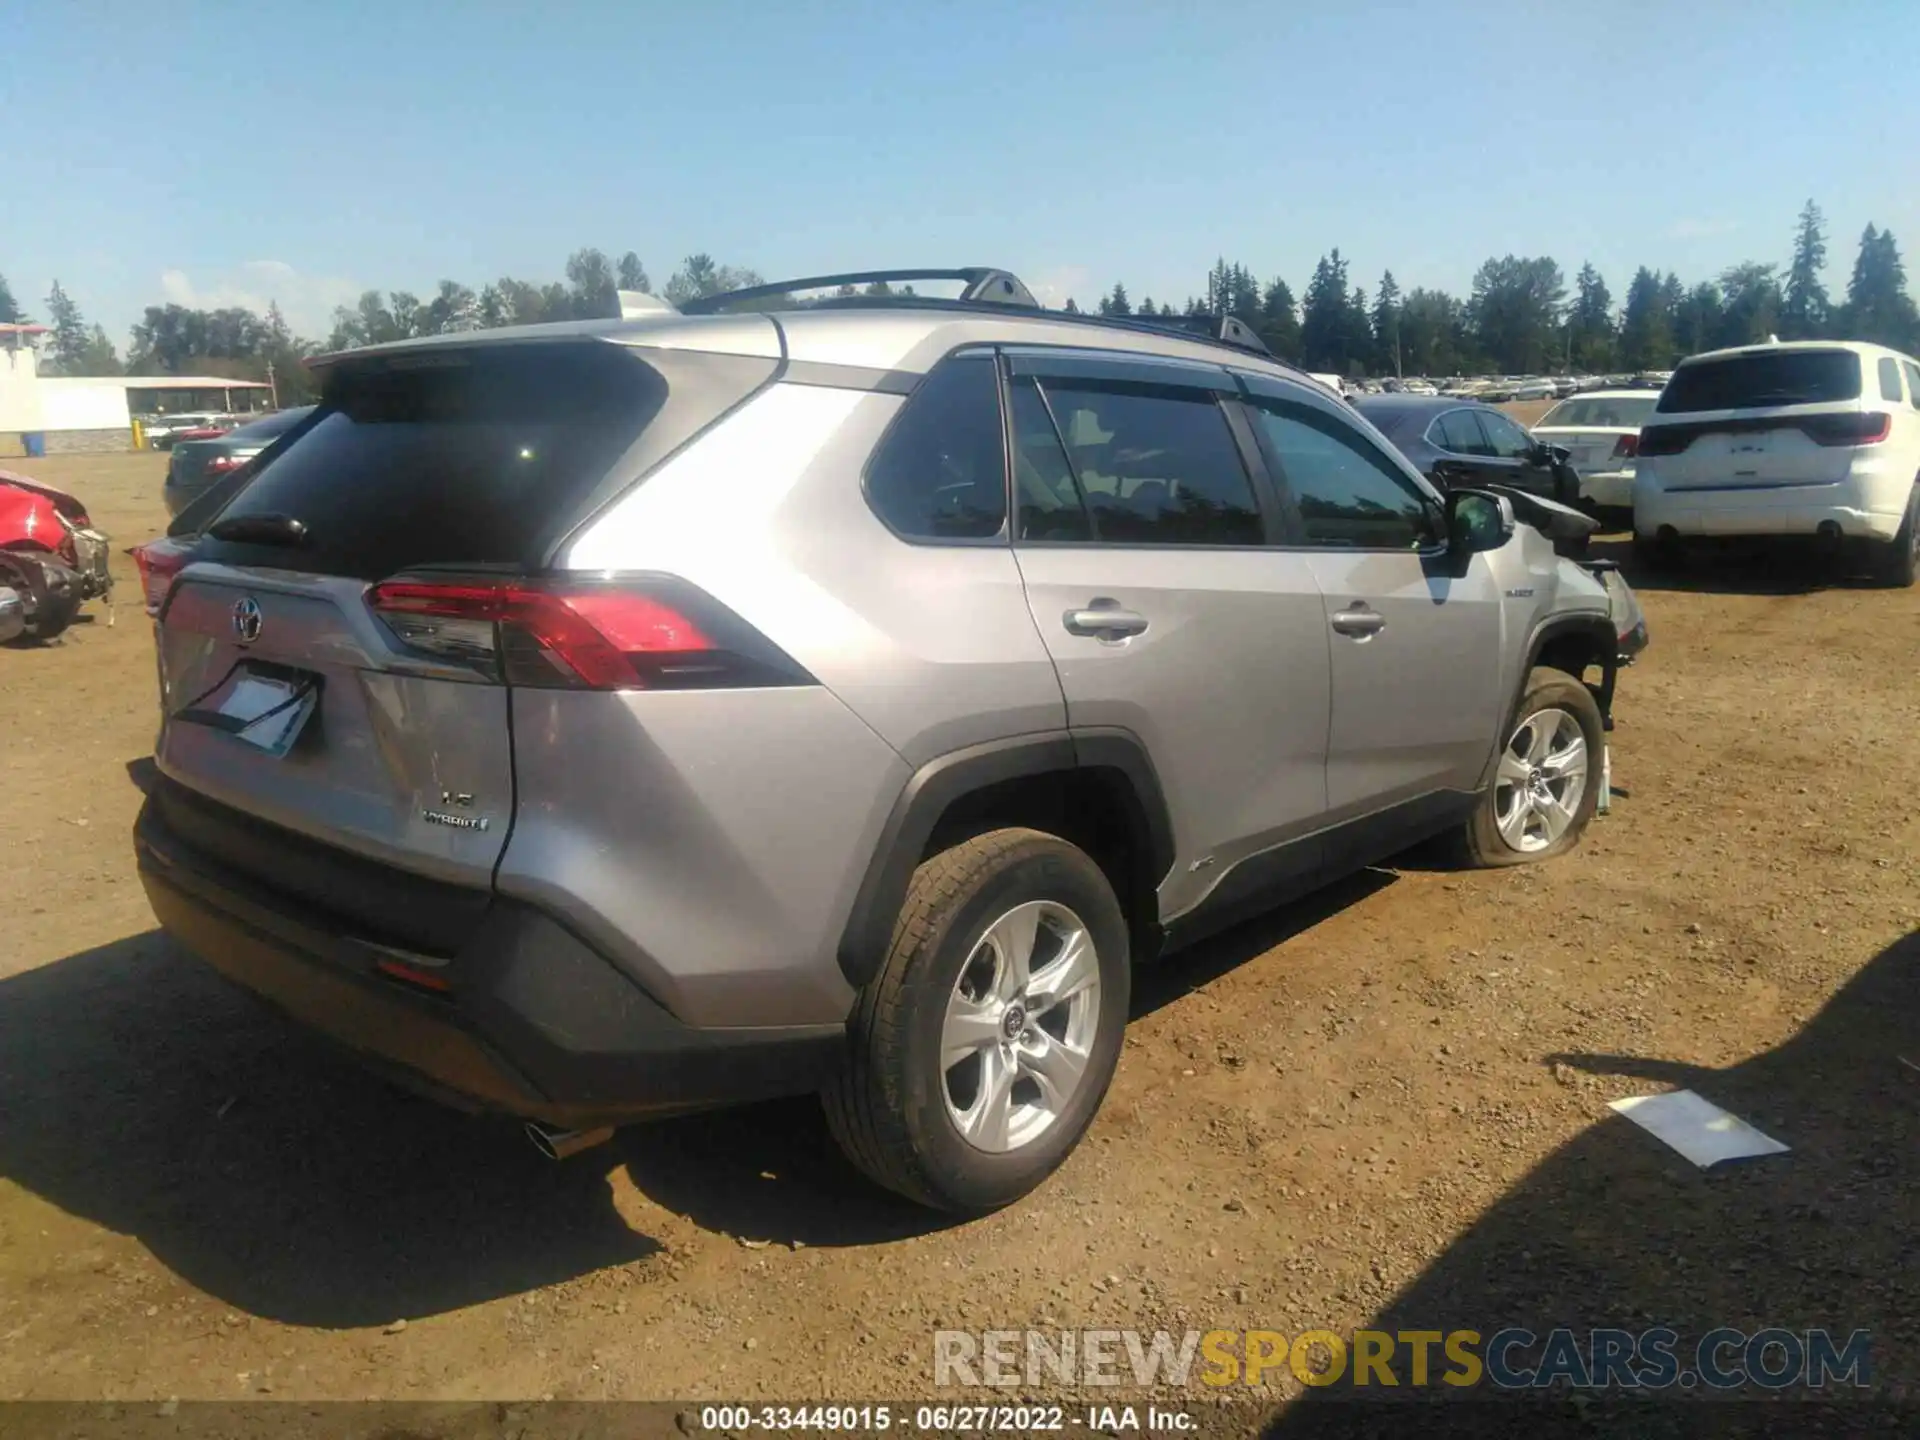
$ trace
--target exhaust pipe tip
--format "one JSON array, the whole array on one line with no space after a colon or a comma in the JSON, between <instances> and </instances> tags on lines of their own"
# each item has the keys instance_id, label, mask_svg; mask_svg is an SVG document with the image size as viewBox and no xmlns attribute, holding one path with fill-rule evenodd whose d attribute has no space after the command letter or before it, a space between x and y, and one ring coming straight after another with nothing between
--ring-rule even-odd
<instances>
[{"instance_id":1,"label":"exhaust pipe tip","mask_svg":"<svg viewBox=\"0 0 1920 1440\"><path fill-rule=\"evenodd\" d=\"M612 1125L580 1130L559 1129L537 1121L528 1121L523 1128L533 1146L548 1159L558 1161L600 1145L611 1139L614 1133Z\"/></svg>"},{"instance_id":2,"label":"exhaust pipe tip","mask_svg":"<svg viewBox=\"0 0 1920 1440\"><path fill-rule=\"evenodd\" d=\"M1817 539L1823 544L1831 546L1839 544L1844 537L1842 529L1837 521L1830 519L1822 521L1817 527L1816 532Z\"/></svg>"}]
</instances>

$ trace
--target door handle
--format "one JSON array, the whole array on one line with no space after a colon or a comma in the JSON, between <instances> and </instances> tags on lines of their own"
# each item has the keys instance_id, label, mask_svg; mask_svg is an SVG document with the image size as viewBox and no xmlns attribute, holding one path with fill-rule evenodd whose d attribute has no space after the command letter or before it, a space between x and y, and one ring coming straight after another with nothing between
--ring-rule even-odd
<instances>
[{"instance_id":1,"label":"door handle","mask_svg":"<svg viewBox=\"0 0 1920 1440\"><path fill-rule=\"evenodd\" d=\"M1113 603L1096 601L1087 607L1065 611L1063 618L1064 628L1073 635L1096 637L1105 640L1115 640L1139 634L1149 628L1147 618L1135 612L1124 609Z\"/></svg>"},{"instance_id":2,"label":"door handle","mask_svg":"<svg viewBox=\"0 0 1920 1440\"><path fill-rule=\"evenodd\" d=\"M1386 618L1362 602L1355 602L1349 608L1334 613L1330 620L1332 628L1338 633L1362 640L1368 639L1386 627Z\"/></svg>"}]
</instances>

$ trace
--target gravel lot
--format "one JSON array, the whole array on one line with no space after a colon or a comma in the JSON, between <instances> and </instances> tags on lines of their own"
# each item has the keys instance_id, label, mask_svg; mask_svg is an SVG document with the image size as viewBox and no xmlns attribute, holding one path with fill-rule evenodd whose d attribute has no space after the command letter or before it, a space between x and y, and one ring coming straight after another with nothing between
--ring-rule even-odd
<instances>
[{"instance_id":1,"label":"gravel lot","mask_svg":"<svg viewBox=\"0 0 1920 1440\"><path fill-rule=\"evenodd\" d=\"M149 753L155 721L151 641L128 574L119 625L82 624L56 647L1 651L0 1078L0 1398L910 1398L930 1393L933 1329L1034 1326L1500 1328L1508 1324L1871 1329L1877 1391L1920 1398L1920 988L1919 593L1859 588L1773 558L1727 557L1641 587L1655 642L1620 686L1615 807L1572 858L1500 874L1385 868L1144 974L1117 1084L1087 1144L1038 1196L995 1218L949 1227L864 1186L835 1155L811 1102L642 1127L562 1166L539 1160L511 1125L452 1116L358 1075L249 1005L157 935L132 870L130 765ZM1791 1155L1703 1175L1604 1107L1611 1097L1689 1084L1794 1146ZM82 494L119 547L158 533L161 456L10 462Z\"/></svg>"}]
</instances>

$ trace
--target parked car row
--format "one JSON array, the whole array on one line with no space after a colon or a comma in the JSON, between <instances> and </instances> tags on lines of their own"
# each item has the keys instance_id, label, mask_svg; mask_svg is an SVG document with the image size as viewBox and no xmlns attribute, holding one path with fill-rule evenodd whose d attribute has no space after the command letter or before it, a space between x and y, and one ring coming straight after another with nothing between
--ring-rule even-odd
<instances>
[{"instance_id":1,"label":"parked car row","mask_svg":"<svg viewBox=\"0 0 1920 1440\"><path fill-rule=\"evenodd\" d=\"M313 413L313 405L281 410L228 430L189 430L174 438L162 495L169 516L177 516L217 481L241 469L246 463Z\"/></svg>"}]
</instances>

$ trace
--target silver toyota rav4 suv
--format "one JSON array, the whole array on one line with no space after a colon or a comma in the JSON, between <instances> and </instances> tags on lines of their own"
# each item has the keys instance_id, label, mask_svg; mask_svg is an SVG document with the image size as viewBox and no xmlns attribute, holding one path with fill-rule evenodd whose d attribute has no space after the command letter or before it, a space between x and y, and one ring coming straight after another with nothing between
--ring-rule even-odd
<instances>
[{"instance_id":1,"label":"silver toyota rav4 suv","mask_svg":"<svg viewBox=\"0 0 1920 1440\"><path fill-rule=\"evenodd\" d=\"M1004 271L882 272L787 283L612 320L434 337L323 358L320 408L142 560L156 626L163 719L136 842L143 883L165 929L218 970L402 1082L462 1106L519 1116L557 1154L633 1118L816 1091L848 1156L875 1180L933 1207L983 1211L1029 1192L1075 1147L1109 1087L1128 1018L1130 966L1423 840L1450 833L1466 860L1496 866L1553 857L1573 846L1602 800L1610 703L1628 637L1601 570L1561 558L1518 496L1434 489L1359 416L1232 321L1114 322L1044 310ZM949 281L951 300L890 289Z\"/></svg>"}]
</instances>

